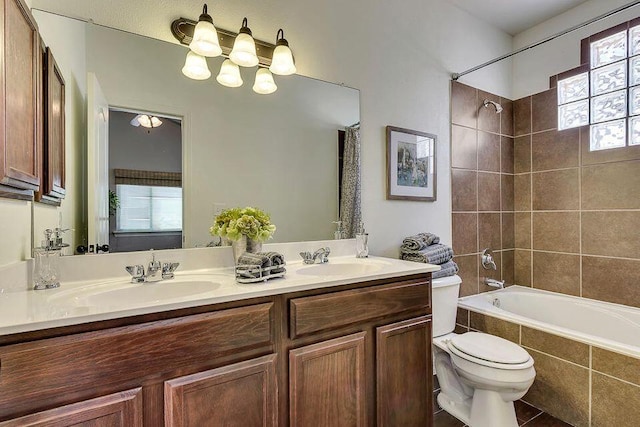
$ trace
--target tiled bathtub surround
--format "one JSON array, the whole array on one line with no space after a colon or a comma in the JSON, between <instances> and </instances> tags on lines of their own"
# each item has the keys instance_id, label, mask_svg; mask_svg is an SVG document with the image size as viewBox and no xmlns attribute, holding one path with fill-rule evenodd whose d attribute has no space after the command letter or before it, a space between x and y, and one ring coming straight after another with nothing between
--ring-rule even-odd
<instances>
[{"instance_id":1,"label":"tiled bathtub surround","mask_svg":"<svg viewBox=\"0 0 640 427\"><path fill-rule=\"evenodd\" d=\"M535 359L536 381L522 400L574 426L613 426L618 427L635 426L640 418L640 370L640 360L562 337L470 311L459 309L457 329L461 331L474 330L497 335L523 346Z\"/></svg>"},{"instance_id":2,"label":"tiled bathtub surround","mask_svg":"<svg viewBox=\"0 0 640 427\"><path fill-rule=\"evenodd\" d=\"M452 144L452 208L453 246L462 279L461 297L491 289L482 284L484 276L504 280L511 285L514 281L515 244L514 237L514 134L512 101L454 81L451 86ZM480 253L488 247L495 251L494 258L498 267L497 271L486 271L480 265ZM485 99L500 103L503 108L502 114L496 114L493 107L485 108L482 104Z\"/></svg>"},{"instance_id":3,"label":"tiled bathtub surround","mask_svg":"<svg viewBox=\"0 0 640 427\"><path fill-rule=\"evenodd\" d=\"M640 147L628 147L590 152L588 127L557 131L556 88L547 91L514 101L514 186L515 282L521 285L611 302L640 307L640 173Z\"/></svg>"}]
</instances>

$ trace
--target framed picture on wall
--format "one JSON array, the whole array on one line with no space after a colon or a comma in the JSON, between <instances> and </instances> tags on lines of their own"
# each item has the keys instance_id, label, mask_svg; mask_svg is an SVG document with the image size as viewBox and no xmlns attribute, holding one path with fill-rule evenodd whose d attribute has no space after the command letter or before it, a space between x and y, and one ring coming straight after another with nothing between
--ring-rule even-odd
<instances>
[{"instance_id":1,"label":"framed picture on wall","mask_svg":"<svg viewBox=\"0 0 640 427\"><path fill-rule=\"evenodd\" d=\"M413 130L387 126L386 130L387 140L387 200L395 200L436 201L436 135Z\"/></svg>"}]
</instances>

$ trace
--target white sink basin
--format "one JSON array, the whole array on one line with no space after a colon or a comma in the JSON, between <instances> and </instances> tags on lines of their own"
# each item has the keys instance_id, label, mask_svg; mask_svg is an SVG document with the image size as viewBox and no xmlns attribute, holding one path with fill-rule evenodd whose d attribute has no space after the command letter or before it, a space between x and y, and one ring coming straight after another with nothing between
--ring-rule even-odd
<instances>
[{"instance_id":1,"label":"white sink basin","mask_svg":"<svg viewBox=\"0 0 640 427\"><path fill-rule=\"evenodd\" d=\"M102 307L116 308L123 307L139 306L190 299L212 292L220 287L222 283L195 276L194 277L169 279L157 282L136 284L123 281L84 286L76 289L64 290L50 297L50 302L55 305L79 307L85 308Z\"/></svg>"},{"instance_id":2,"label":"white sink basin","mask_svg":"<svg viewBox=\"0 0 640 427\"><path fill-rule=\"evenodd\" d=\"M384 266L384 264L377 262L358 262L332 263L329 260L329 263L323 264L317 264L301 267L297 270L297 274L313 276L344 276L363 275L375 273L381 270Z\"/></svg>"}]
</instances>

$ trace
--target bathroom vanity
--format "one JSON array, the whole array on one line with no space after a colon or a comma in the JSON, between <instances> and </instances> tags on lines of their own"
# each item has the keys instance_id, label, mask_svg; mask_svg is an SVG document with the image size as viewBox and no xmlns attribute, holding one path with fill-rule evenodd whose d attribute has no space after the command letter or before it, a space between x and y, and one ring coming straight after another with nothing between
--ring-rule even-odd
<instances>
[{"instance_id":1,"label":"bathroom vanity","mask_svg":"<svg viewBox=\"0 0 640 427\"><path fill-rule=\"evenodd\" d=\"M207 425L246 426L431 426L432 408L431 322L431 273L437 266L376 258L359 260L351 257L346 261L339 258L326 265L289 264L287 277L249 286L222 282L216 290L192 300L141 309L124 309L67 319L64 326L44 328L42 322L35 331L20 325L21 331L0 336L0 426L54 425L129 426L203 426ZM52 315L51 326L61 322Z\"/></svg>"}]
</instances>

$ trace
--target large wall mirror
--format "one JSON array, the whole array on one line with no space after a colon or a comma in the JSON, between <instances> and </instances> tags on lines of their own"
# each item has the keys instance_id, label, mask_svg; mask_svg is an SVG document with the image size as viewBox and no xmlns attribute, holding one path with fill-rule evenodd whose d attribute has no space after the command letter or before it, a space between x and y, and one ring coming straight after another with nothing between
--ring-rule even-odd
<instances>
[{"instance_id":1,"label":"large wall mirror","mask_svg":"<svg viewBox=\"0 0 640 427\"><path fill-rule=\"evenodd\" d=\"M186 47L84 22L39 10L33 10L45 43L50 46L62 71L70 77L71 102L68 126L85 127L75 133L85 140L91 117L73 120L81 116L80 107L86 110L91 84L99 86L110 111L119 112L113 118L121 127L129 118L121 112L142 112L169 118L171 127L178 123L182 167L181 180L183 202L182 247L205 246L216 240L208 233L213 217L219 210L237 206L257 206L269 212L278 229L272 241L278 242L332 239L339 208L339 133L360 120L359 90L297 75L275 78L279 89L271 95L259 95L252 91L255 69L242 69L243 87L228 88L216 83L215 76L223 58L208 59L213 76L207 81L190 80L181 73L187 51ZM119 152L119 158L138 159L125 169L162 170L158 166L167 162L158 157L165 151L175 157L175 151L152 146L146 139L161 128L139 131L120 146L131 146L131 152ZM86 242L92 219L84 210L94 188L91 176L80 159L68 169L70 174L89 175L87 184L79 185L75 193L63 202L63 211L71 209L66 203L72 203L79 230L75 231L74 244ZM112 191L114 168L108 165ZM84 142L68 148L78 151Z\"/></svg>"}]
</instances>

